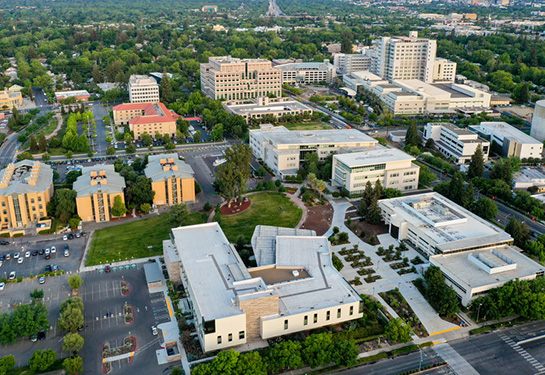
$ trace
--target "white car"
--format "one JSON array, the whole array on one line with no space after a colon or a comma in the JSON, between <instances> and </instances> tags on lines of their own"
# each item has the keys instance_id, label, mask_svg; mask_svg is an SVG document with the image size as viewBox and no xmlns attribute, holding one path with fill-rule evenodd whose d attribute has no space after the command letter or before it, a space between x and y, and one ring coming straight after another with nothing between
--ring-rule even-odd
<instances>
[{"instance_id":1,"label":"white car","mask_svg":"<svg viewBox=\"0 0 545 375\"><path fill-rule=\"evenodd\" d=\"M19 259L18 257L17 263L19 264L23 263L24 259L25 258L20 257Z\"/></svg>"},{"instance_id":2,"label":"white car","mask_svg":"<svg viewBox=\"0 0 545 375\"><path fill-rule=\"evenodd\" d=\"M69 257L70 253L69 255L69 250L64 250L64 257Z\"/></svg>"},{"instance_id":3,"label":"white car","mask_svg":"<svg viewBox=\"0 0 545 375\"><path fill-rule=\"evenodd\" d=\"M5 282L0 282L0 291L4 290L5 286Z\"/></svg>"},{"instance_id":4,"label":"white car","mask_svg":"<svg viewBox=\"0 0 545 375\"><path fill-rule=\"evenodd\" d=\"M157 327L155 326L153 326L151 327L152 333L154 336L158 335Z\"/></svg>"},{"instance_id":5,"label":"white car","mask_svg":"<svg viewBox=\"0 0 545 375\"><path fill-rule=\"evenodd\" d=\"M14 280L16 277L16 273L17 272L13 271L9 274L9 278L7 279L11 280Z\"/></svg>"},{"instance_id":6,"label":"white car","mask_svg":"<svg viewBox=\"0 0 545 375\"><path fill-rule=\"evenodd\" d=\"M68 240L68 239L67 235L64 235L63 238L64 241Z\"/></svg>"},{"instance_id":7,"label":"white car","mask_svg":"<svg viewBox=\"0 0 545 375\"><path fill-rule=\"evenodd\" d=\"M46 248L45 251L45 255L49 255L51 253L50 248Z\"/></svg>"},{"instance_id":8,"label":"white car","mask_svg":"<svg viewBox=\"0 0 545 375\"><path fill-rule=\"evenodd\" d=\"M56 253L56 247L54 246L51 247L51 252L52 254Z\"/></svg>"},{"instance_id":9,"label":"white car","mask_svg":"<svg viewBox=\"0 0 545 375\"><path fill-rule=\"evenodd\" d=\"M0 267L4 266L3 265L3 261L0 261Z\"/></svg>"},{"instance_id":10,"label":"white car","mask_svg":"<svg viewBox=\"0 0 545 375\"><path fill-rule=\"evenodd\" d=\"M20 257L20 253L19 252L15 252L13 257L14 259L18 259Z\"/></svg>"},{"instance_id":11,"label":"white car","mask_svg":"<svg viewBox=\"0 0 545 375\"><path fill-rule=\"evenodd\" d=\"M26 251L25 254L25 258L29 258L31 256L31 252L30 251Z\"/></svg>"}]
</instances>

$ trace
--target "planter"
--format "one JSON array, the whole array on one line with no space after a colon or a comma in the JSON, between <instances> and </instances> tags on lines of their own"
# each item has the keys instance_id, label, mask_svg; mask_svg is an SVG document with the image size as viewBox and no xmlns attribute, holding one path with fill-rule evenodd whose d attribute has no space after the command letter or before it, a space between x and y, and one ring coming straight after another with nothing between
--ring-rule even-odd
<instances>
[{"instance_id":1,"label":"planter","mask_svg":"<svg viewBox=\"0 0 545 375\"><path fill-rule=\"evenodd\" d=\"M136 351L137 347L137 341L136 336L132 335L124 338L124 345L119 347L114 348L110 348L108 343L108 347L103 346L102 359L118 356L127 354Z\"/></svg>"},{"instance_id":2,"label":"planter","mask_svg":"<svg viewBox=\"0 0 545 375\"><path fill-rule=\"evenodd\" d=\"M103 362L102 365L102 371L104 374L108 374L111 370L111 364L108 362ZM102 347L102 358L105 358L104 355L106 352L110 350L110 346L109 342L105 342Z\"/></svg>"},{"instance_id":3,"label":"planter","mask_svg":"<svg viewBox=\"0 0 545 375\"><path fill-rule=\"evenodd\" d=\"M125 323L130 324L134 322L134 320L133 309L131 305L127 304L125 304L124 307L124 315Z\"/></svg>"},{"instance_id":4,"label":"planter","mask_svg":"<svg viewBox=\"0 0 545 375\"><path fill-rule=\"evenodd\" d=\"M121 291L123 296L129 295L130 293L130 289L128 285L128 284L123 281L121 281Z\"/></svg>"}]
</instances>

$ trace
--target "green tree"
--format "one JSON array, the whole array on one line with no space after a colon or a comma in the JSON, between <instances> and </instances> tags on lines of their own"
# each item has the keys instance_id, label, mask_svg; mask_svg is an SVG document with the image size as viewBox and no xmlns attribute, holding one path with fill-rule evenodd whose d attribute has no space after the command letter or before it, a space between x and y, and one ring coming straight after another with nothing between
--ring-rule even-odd
<instances>
[{"instance_id":1,"label":"green tree","mask_svg":"<svg viewBox=\"0 0 545 375\"><path fill-rule=\"evenodd\" d=\"M189 217L190 213L188 208L185 204L181 203L182 204L175 204L170 207L169 212L169 220L173 228L187 225L189 221Z\"/></svg>"},{"instance_id":2,"label":"green tree","mask_svg":"<svg viewBox=\"0 0 545 375\"><path fill-rule=\"evenodd\" d=\"M66 182L69 184L73 184L77 179L79 177L82 175L82 171L80 170L72 170L66 174Z\"/></svg>"},{"instance_id":3,"label":"green tree","mask_svg":"<svg viewBox=\"0 0 545 375\"><path fill-rule=\"evenodd\" d=\"M37 152L38 150L38 145L35 137L33 134L30 138L30 148L31 152Z\"/></svg>"},{"instance_id":4,"label":"green tree","mask_svg":"<svg viewBox=\"0 0 545 375\"><path fill-rule=\"evenodd\" d=\"M474 213L486 220L493 220L496 216L498 211L498 207L492 200L487 198L481 197L476 201L474 209Z\"/></svg>"},{"instance_id":5,"label":"green tree","mask_svg":"<svg viewBox=\"0 0 545 375\"><path fill-rule=\"evenodd\" d=\"M479 144L476 149L473 155L472 155L467 174L469 179L472 179L476 177L483 177L484 171L484 155L483 150L480 144Z\"/></svg>"},{"instance_id":6,"label":"green tree","mask_svg":"<svg viewBox=\"0 0 545 375\"><path fill-rule=\"evenodd\" d=\"M301 353L304 362L312 368L328 365L331 361L332 335L325 333L315 334L310 336L305 339Z\"/></svg>"},{"instance_id":7,"label":"green tree","mask_svg":"<svg viewBox=\"0 0 545 375\"><path fill-rule=\"evenodd\" d=\"M116 195L114 199L114 203L112 207L111 208L110 212L112 216L119 217L125 215L127 211L127 209L120 195Z\"/></svg>"},{"instance_id":8,"label":"green tree","mask_svg":"<svg viewBox=\"0 0 545 375\"><path fill-rule=\"evenodd\" d=\"M34 160L34 159L33 155L29 152L27 151L25 151L18 154L17 153L16 159L18 162L24 160Z\"/></svg>"},{"instance_id":9,"label":"green tree","mask_svg":"<svg viewBox=\"0 0 545 375\"><path fill-rule=\"evenodd\" d=\"M81 219L79 217L75 216L71 218L70 218L68 223L70 227L70 228L74 228L74 229L78 227L81 221Z\"/></svg>"},{"instance_id":10,"label":"green tree","mask_svg":"<svg viewBox=\"0 0 545 375\"><path fill-rule=\"evenodd\" d=\"M399 318L394 318L389 321L385 329L385 336L392 341L405 343L411 341L411 335L412 331L410 327L403 319L398 317Z\"/></svg>"},{"instance_id":11,"label":"green tree","mask_svg":"<svg viewBox=\"0 0 545 375\"><path fill-rule=\"evenodd\" d=\"M28 361L30 370L36 372L43 372L53 365L55 361L57 356L56 352L50 349L44 350L36 350Z\"/></svg>"},{"instance_id":12,"label":"green tree","mask_svg":"<svg viewBox=\"0 0 545 375\"><path fill-rule=\"evenodd\" d=\"M172 100L172 89L171 80L169 76L168 75L166 68L165 68L162 75L160 87L161 91L161 101L165 103L170 103Z\"/></svg>"},{"instance_id":13,"label":"green tree","mask_svg":"<svg viewBox=\"0 0 545 375\"><path fill-rule=\"evenodd\" d=\"M248 145L240 143L238 144L234 144L225 151L225 160L227 161L219 166L216 175L216 182L220 191L228 200L230 205L233 199L240 198L244 192L248 181L251 176L251 150Z\"/></svg>"},{"instance_id":14,"label":"green tree","mask_svg":"<svg viewBox=\"0 0 545 375\"><path fill-rule=\"evenodd\" d=\"M436 174L431 171L428 166L422 165L419 170L419 184L423 186L430 186L432 182L436 181L438 179L437 178Z\"/></svg>"},{"instance_id":15,"label":"green tree","mask_svg":"<svg viewBox=\"0 0 545 375\"><path fill-rule=\"evenodd\" d=\"M416 122L411 122L411 123L406 133L405 140L405 145L410 147L413 146L419 146L421 145L421 141L416 124Z\"/></svg>"},{"instance_id":16,"label":"green tree","mask_svg":"<svg viewBox=\"0 0 545 375\"><path fill-rule=\"evenodd\" d=\"M152 203L156 192L152 190L151 183L147 177L142 175L137 177L135 182L128 184L127 193L127 197L129 202L133 203L138 206L139 206L145 203Z\"/></svg>"},{"instance_id":17,"label":"green tree","mask_svg":"<svg viewBox=\"0 0 545 375\"><path fill-rule=\"evenodd\" d=\"M357 362L357 356L359 355L360 351L354 340L337 340L333 345L331 352L331 358L334 363L338 366L354 366Z\"/></svg>"},{"instance_id":18,"label":"green tree","mask_svg":"<svg viewBox=\"0 0 545 375\"><path fill-rule=\"evenodd\" d=\"M84 339L77 333L69 333L67 334L66 334L63 340L63 351L67 351L73 354L79 352L83 347L84 343Z\"/></svg>"},{"instance_id":19,"label":"green tree","mask_svg":"<svg viewBox=\"0 0 545 375\"><path fill-rule=\"evenodd\" d=\"M529 230L526 224L512 217L506 226L504 230L508 233L513 237L515 245L520 247L524 249L529 239Z\"/></svg>"},{"instance_id":20,"label":"green tree","mask_svg":"<svg viewBox=\"0 0 545 375\"><path fill-rule=\"evenodd\" d=\"M301 352L302 346L300 342L292 341L285 341L274 346L269 352L267 359L269 370L274 373L284 372L291 369L295 369L305 366L301 356Z\"/></svg>"},{"instance_id":21,"label":"green tree","mask_svg":"<svg viewBox=\"0 0 545 375\"><path fill-rule=\"evenodd\" d=\"M116 153L116 149L113 147L111 146L107 148L106 153L108 155L114 155Z\"/></svg>"},{"instance_id":22,"label":"green tree","mask_svg":"<svg viewBox=\"0 0 545 375\"><path fill-rule=\"evenodd\" d=\"M148 203L144 203L140 205L140 209L141 211L146 213L150 211L151 209L151 205Z\"/></svg>"},{"instance_id":23,"label":"green tree","mask_svg":"<svg viewBox=\"0 0 545 375\"><path fill-rule=\"evenodd\" d=\"M55 208L54 215L65 224L69 222L67 221L75 214L76 208L76 201L75 201L77 193L71 189L60 189L55 191L52 204Z\"/></svg>"},{"instance_id":24,"label":"green tree","mask_svg":"<svg viewBox=\"0 0 545 375\"><path fill-rule=\"evenodd\" d=\"M223 138L223 125L221 124L216 124L210 134L210 137L212 141L221 141Z\"/></svg>"},{"instance_id":25,"label":"green tree","mask_svg":"<svg viewBox=\"0 0 545 375\"><path fill-rule=\"evenodd\" d=\"M63 362L63 366L67 373L67 374L71 375L75 375L79 374L83 372L83 360L81 357L78 356L74 357L66 358Z\"/></svg>"},{"instance_id":26,"label":"green tree","mask_svg":"<svg viewBox=\"0 0 545 375\"><path fill-rule=\"evenodd\" d=\"M366 215L366 221L370 223L375 225L380 223L382 219L381 209L379 208L378 203L376 197L371 201L371 202Z\"/></svg>"},{"instance_id":27,"label":"green tree","mask_svg":"<svg viewBox=\"0 0 545 375\"><path fill-rule=\"evenodd\" d=\"M490 179L500 179L504 181L509 185L513 184L512 183L513 175L515 168L513 165L513 161L510 157L505 159L501 159L494 163L494 165L490 173Z\"/></svg>"},{"instance_id":28,"label":"green tree","mask_svg":"<svg viewBox=\"0 0 545 375\"><path fill-rule=\"evenodd\" d=\"M7 371L8 371L14 368L16 364L15 357L12 355L6 355L0 359L0 375L6 375Z\"/></svg>"},{"instance_id":29,"label":"green tree","mask_svg":"<svg viewBox=\"0 0 545 375\"><path fill-rule=\"evenodd\" d=\"M461 172L455 172L449 184L448 194L448 198L457 203L461 205L465 189L464 188L464 183L463 176Z\"/></svg>"},{"instance_id":30,"label":"green tree","mask_svg":"<svg viewBox=\"0 0 545 375\"><path fill-rule=\"evenodd\" d=\"M195 131L195 133L193 135L193 139L194 143L199 143L201 140L201 132L199 131Z\"/></svg>"},{"instance_id":31,"label":"green tree","mask_svg":"<svg viewBox=\"0 0 545 375\"><path fill-rule=\"evenodd\" d=\"M47 148L47 142L44 134L41 134L39 137L38 147L40 152L44 152ZM43 155L42 158L43 160Z\"/></svg>"},{"instance_id":32,"label":"green tree","mask_svg":"<svg viewBox=\"0 0 545 375\"><path fill-rule=\"evenodd\" d=\"M78 290L81 286L83 284L83 280L82 279L78 274L76 274L68 277L68 283L71 289L76 290Z\"/></svg>"},{"instance_id":33,"label":"green tree","mask_svg":"<svg viewBox=\"0 0 545 375\"><path fill-rule=\"evenodd\" d=\"M153 139L151 135L146 132L145 132L141 134L141 138L145 145L145 146L149 146L153 144Z\"/></svg>"},{"instance_id":34,"label":"green tree","mask_svg":"<svg viewBox=\"0 0 545 375\"><path fill-rule=\"evenodd\" d=\"M58 323L59 327L64 330L72 333L76 333L80 327L84 326L84 320L83 311L77 307L68 307L61 311L60 316Z\"/></svg>"}]
</instances>

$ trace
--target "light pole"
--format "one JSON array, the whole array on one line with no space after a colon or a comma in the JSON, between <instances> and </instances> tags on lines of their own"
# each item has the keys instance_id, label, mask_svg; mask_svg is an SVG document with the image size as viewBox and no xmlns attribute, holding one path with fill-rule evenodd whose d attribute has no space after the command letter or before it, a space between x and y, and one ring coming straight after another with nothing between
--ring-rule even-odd
<instances>
[{"instance_id":1,"label":"light pole","mask_svg":"<svg viewBox=\"0 0 545 375\"><path fill-rule=\"evenodd\" d=\"M477 323L478 323L480 311L480 309L482 305L482 303L480 303L478 309L477 319Z\"/></svg>"}]
</instances>

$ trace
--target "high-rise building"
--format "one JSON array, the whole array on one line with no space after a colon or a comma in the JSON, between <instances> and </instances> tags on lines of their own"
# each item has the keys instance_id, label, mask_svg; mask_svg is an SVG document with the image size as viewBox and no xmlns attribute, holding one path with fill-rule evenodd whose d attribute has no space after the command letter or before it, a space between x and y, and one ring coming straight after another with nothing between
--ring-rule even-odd
<instances>
[{"instance_id":1,"label":"high-rise building","mask_svg":"<svg viewBox=\"0 0 545 375\"><path fill-rule=\"evenodd\" d=\"M272 94L278 97L282 96L282 72L278 69L273 67L271 61L262 59L244 59L234 58L230 56L225 56L221 57L210 57L208 63L204 63L200 65L201 75L201 91L207 96L213 99L239 100L246 99L252 99L265 96Z\"/></svg>"},{"instance_id":2,"label":"high-rise building","mask_svg":"<svg viewBox=\"0 0 545 375\"><path fill-rule=\"evenodd\" d=\"M314 62L308 62L292 63L277 65L277 68L282 71L282 83L304 83L308 84L319 83L330 83L336 75L335 67L326 58L322 63Z\"/></svg>"},{"instance_id":3,"label":"high-rise building","mask_svg":"<svg viewBox=\"0 0 545 375\"><path fill-rule=\"evenodd\" d=\"M436 58L434 63L433 78L433 82L455 82L456 70L457 64L449 60L442 58Z\"/></svg>"},{"instance_id":4,"label":"high-rise building","mask_svg":"<svg viewBox=\"0 0 545 375\"><path fill-rule=\"evenodd\" d=\"M376 63L374 73L390 81L398 79L416 79L428 82L433 82L434 68L436 53L436 40L422 38L418 38L418 33L413 31L409 37L382 37L378 45Z\"/></svg>"},{"instance_id":5,"label":"high-rise building","mask_svg":"<svg viewBox=\"0 0 545 375\"><path fill-rule=\"evenodd\" d=\"M128 88L129 94L129 98L131 103L148 103L159 102L159 86L156 81L156 80L150 77L142 75L132 75L129 80Z\"/></svg>"}]
</instances>

